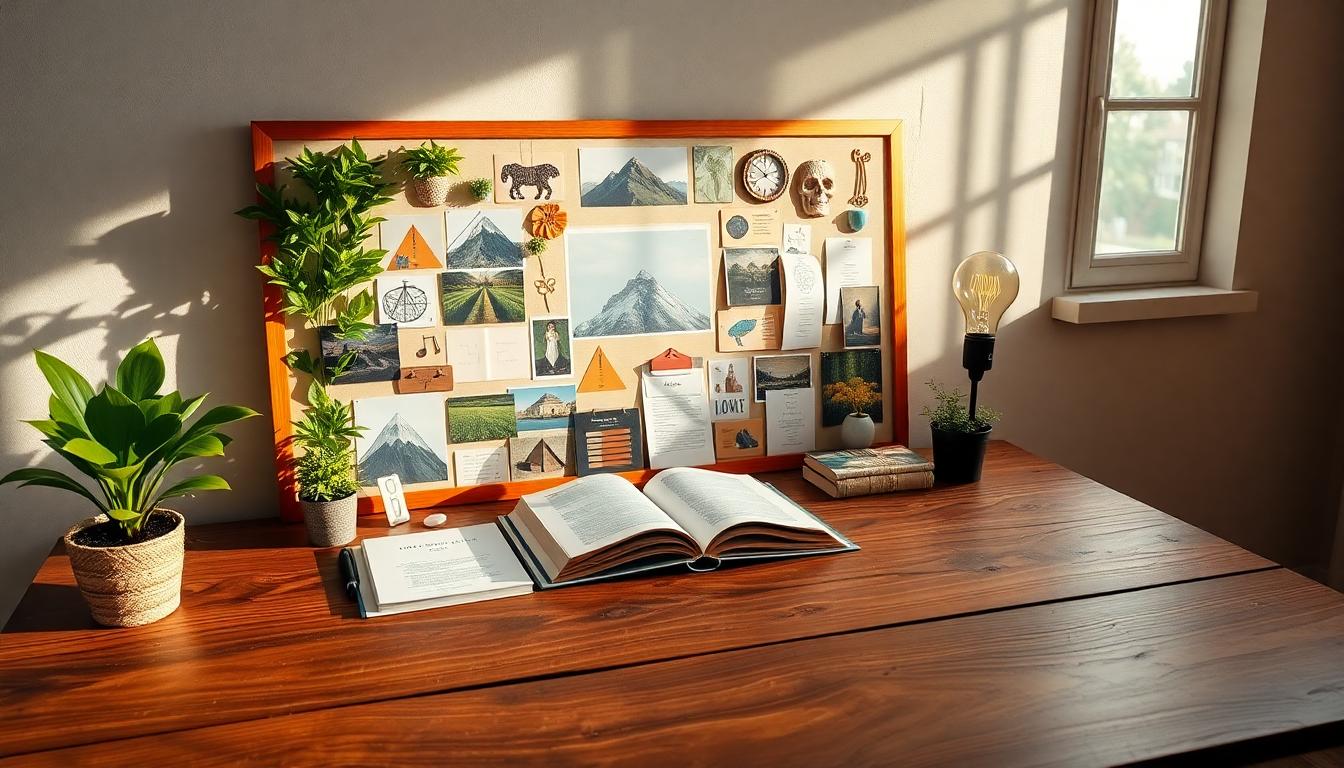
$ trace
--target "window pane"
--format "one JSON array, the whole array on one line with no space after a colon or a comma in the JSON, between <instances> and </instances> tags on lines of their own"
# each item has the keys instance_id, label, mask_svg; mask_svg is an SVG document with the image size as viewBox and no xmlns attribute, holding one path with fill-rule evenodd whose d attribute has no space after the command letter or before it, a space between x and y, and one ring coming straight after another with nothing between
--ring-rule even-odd
<instances>
[{"instance_id":1,"label":"window pane","mask_svg":"<svg viewBox=\"0 0 1344 768\"><path fill-rule=\"evenodd\" d=\"M1202 0L1118 0L1111 77L1109 93L1112 98L1137 97L1193 97L1193 72L1197 49Z\"/></svg>"},{"instance_id":2,"label":"window pane","mask_svg":"<svg viewBox=\"0 0 1344 768\"><path fill-rule=\"evenodd\" d=\"M1188 145L1190 112L1183 111L1114 111L1107 114L1099 207L1094 253L1099 256L1149 251L1170 251L1176 249Z\"/></svg>"}]
</instances>

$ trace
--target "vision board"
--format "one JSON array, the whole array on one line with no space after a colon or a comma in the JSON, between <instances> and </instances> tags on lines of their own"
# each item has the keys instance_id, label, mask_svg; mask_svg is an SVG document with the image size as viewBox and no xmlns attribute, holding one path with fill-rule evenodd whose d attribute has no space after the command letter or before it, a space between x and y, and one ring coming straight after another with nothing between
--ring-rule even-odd
<instances>
[{"instance_id":1,"label":"vision board","mask_svg":"<svg viewBox=\"0 0 1344 768\"><path fill-rule=\"evenodd\" d=\"M727 374L739 382L735 416L758 432L766 419L767 390L786 386L803 366L813 395L816 449L839 447L834 405L820 395L824 378L848 349L879 368L880 407L872 407L877 443L908 442L904 245L899 121L603 121L377 122L257 122L252 125L256 180L269 185L292 181L286 160L305 150L329 152L356 139L368 157L382 157L392 200L376 210L385 221L368 234L367 247L387 250L383 272L367 287L376 301L373 336L359 344L359 369L329 385L331 396L353 404L356 423L367 428L355 449L362 466L361 514L382 511L371 477L385 466L369 457L374 444L408 425L431 455L434 471L404 484L411 508L518 497L565 481L575 470L574 423L595 413L642 414L644 386L660 365L702 371L709 400L724 387L724 359L748 360L744 369ZM292 350L322 348L319 330L283 309L281 290L264 286L266 342L281 510L286 518L298 517L292 424L306 406L309 378L285 364ZM761 331L807 338L783 311L813 283L803 266L790 275L781 257L765 282L754 254L807 253L827 282L825 318L814 345L783 350ZM402 151L430 140L462 155L446 205L425 206L396 162ZM802 457L743 440L716 448L709 466L722 471L757 472L797 467ZM409 369L446 365L451 380L412 395L399 379ZM567 219L538 255L527 250L548 202ZM647 427L639 439L643 465L620 474L638 483L651 478L650 455L669 447L651 444ZM839 294L828 268L843 258L865 276ZM507 437L484 416L511 409L515 424ZM276 253L267 224L261 227L262 264ZM535 427L570 430L563 440L537 440ZM466 182L490 178L491 193L477 200ZM817 216L818 193L830 200L829 212ZM351 346L327 338L329 354Z\"/></svg>"}]
</instances>

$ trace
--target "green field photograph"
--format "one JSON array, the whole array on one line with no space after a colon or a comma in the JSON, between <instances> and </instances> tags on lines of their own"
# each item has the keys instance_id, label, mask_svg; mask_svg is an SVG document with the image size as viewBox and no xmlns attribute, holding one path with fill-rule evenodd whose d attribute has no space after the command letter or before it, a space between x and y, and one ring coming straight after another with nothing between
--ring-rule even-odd
<instances>
[{"instance_id":1,"label":"green field photograph","mask_svg":"<svg viewBox=\"0 0 1344 768\"><path fill-rule=\"evenodd\" d=\"M450 442L454 444L493 440L502 440L517 436L516 412L513 395L508 394L485 395L448 398L447 403Z\"/></svg>"},{"instance_id":2,"label":"green field photograph","mask_svg":"<svg viewBox=\"0 0 1344 768\"><path fill-rule=\"evenodd\" d=\"M461 325L523 322L525 318L522 269L503 269L491 271L448 271L440 274L440 281L444 325Z\"/></svg>"}]
</instances>

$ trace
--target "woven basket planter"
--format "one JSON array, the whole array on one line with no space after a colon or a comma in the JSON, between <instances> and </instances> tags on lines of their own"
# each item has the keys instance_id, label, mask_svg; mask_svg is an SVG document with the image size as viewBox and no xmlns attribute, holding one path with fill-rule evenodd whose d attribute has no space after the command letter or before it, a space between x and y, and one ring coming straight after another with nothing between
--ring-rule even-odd
<instances>
[{"instance_id":1,"label":"woven basket planter","mask_svg":"<svg viewBox=\"0 0 1344 768\"><path fill-rule=\"evenodd\" d=\"M346 498L325 502L313 502L300 500L310 545L325 548L345 545L355 538L357 523L357 494L352 494Z\"/></svg>"},{"instance_id":2,"label":"woven basket planter","mask_svg":"<svg viewBox=\"0 0 1344 768\"><path fill-rule=\"evenodd\" d=\"M449 178L444 176L425 179L412 179L412 187L415 195L422 205L432 207L441 206L446 203L451 187Z\"/></svg>"},{"instance_id":3,"label":"woven basket planter","mask_svg":"<svg viewBox=\"0 0 1344 768\"><path fill-rule=\"evenodd\" d=\"M89 518L70 528L62 538L79 588L97 623L113 627L132 627L154 622L170 614L179 606L184 555L184 517L175 511L160 509L154 512L170 514L175 520L175 526L170 532L147 541L113 547L87 547L74 542L74 535L86 527L109 521L105 514Z\"/></svg>"}]
</instances>

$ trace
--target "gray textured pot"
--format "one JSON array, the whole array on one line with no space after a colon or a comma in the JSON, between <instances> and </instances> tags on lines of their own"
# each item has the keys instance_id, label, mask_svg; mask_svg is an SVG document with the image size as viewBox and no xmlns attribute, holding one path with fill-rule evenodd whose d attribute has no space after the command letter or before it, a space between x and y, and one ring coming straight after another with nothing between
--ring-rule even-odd
<instances>
[{"instance_id":1,"label":"gray textured pot","mask_svg":"<svg viewBox=\"0 0 1344 768\"><path fill-rule=\"evenodd\" d=\"M326 502L311 502L300 499L302 511L310 545L325 548L345 545L355 538L357 518L357 497L355 493L345 498Z\"/></svg>"},{"instance_id":2,"label":"gray textured pot","mask_svg":"<svg viewBox=\"0 0 1344 768\"><path fill-rule=\"evenodd\" d=\"M96 622L110 627L132 627L151 623L169 615L179 606L184 555L184 518L176 511L157 509L172 516L177 524L168 533L146 541L116 547L88 547L76 543L73 536L83 529L109 520L105 514L86 519L68 529L62 540L79 588Z\"/></svg>"}]
</instances>

